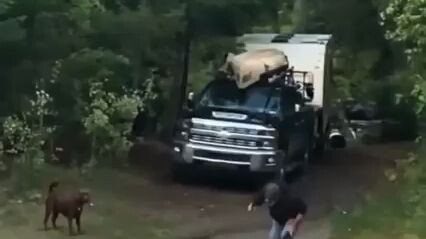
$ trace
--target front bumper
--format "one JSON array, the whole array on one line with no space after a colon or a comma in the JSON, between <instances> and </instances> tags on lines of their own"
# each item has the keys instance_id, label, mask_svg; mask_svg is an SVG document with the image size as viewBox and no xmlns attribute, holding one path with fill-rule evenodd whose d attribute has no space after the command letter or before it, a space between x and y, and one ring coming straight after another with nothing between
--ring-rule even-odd
<instances>
[{"instance_id":1,"label":"front bumper","mask_svg":"<svg viewBox=\"0 0 426 239\"><path fill-rule=\"evenodd\" d=\"M188 143L174 143L174 150L179 156L175 158L179 163L190 164L197 162L205 162L220 165L228 165L248 167L253 172L275 172L279 166L279 163L283 161L284 154L280 151L251 150L230 148L226 147L206 146L207 145Z\"/></svg>"}]
</instances>

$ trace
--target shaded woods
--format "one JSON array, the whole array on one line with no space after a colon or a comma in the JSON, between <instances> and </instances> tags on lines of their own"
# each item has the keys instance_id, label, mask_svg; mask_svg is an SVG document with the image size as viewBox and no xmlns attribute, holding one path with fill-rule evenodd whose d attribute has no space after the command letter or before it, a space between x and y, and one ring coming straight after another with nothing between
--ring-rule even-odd
<instances>
[{"instance_id":1,"label":"shaded woods","mask_svg":"<svg viewBox=\"0 0 426 239\"><path fill-rule=\"evenodd\" d=\"M399 28L407 28L389 8L384 28L379 14L389 5L388 1L324 0L250 0L228 1L190 0L70 0L66 1L48 0L0 0L0 106L2 148L3 155L0 165L1 170L9 170L13 164L17 163L30 171L43 166L45 162L61 162L70 166L79 166L82 172L98 165L127 165L127 155L131 145L132 123L138 112L144 112L143 135L166 140L170 138L175 120L187 90L199 90L209 80L227 52L236 50L235 37L246 32L292 31L310 33L333 33L336 42L335 61L335 78L338 84L338 92L342 99L350 98L378 102L383 117L412 122L414 105L423 99L421 90L412 91L414 85L421 88L418 77L410 77L423 68L406 60L405 42L410 48L416 36L406 35ZM420 52L409 48L411 56ZM407 34L414 32L407 29Z\"/></svg>"}]
</instances>

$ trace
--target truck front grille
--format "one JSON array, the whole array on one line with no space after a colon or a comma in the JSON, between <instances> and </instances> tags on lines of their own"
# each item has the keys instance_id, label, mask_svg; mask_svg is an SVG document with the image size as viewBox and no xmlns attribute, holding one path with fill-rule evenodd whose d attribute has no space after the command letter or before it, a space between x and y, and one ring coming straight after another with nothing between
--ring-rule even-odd
<instances>
[{"instance_id":1,"label":"truck front grille","mask_svg":"<svg viewBox=\"0 0 426 239\"><path fill-rule=\"evenodd\" d=\"M192 123L189 132L189 141L192 143L218 147L242 149L253 150L273 150L275 146L276 136L275 129L253 124L237 123L215 120L210 120L200 119L192 119Z\"/></svg>"},{"instance_id":2,"label":"truck front grille","mask_svg":"<svg viewBox=\"0 0 426 239\"><path fill-rule=\"evenodd\" d=\"M193 141L204 143L203 142L207 143L220 144L226 146L237 146L251 148L255 148L259 146L260 146L260 142L253 140L242 139L234 138L222 138L215 136L196 134L191 135L191 137Z\"/></svg>"},{"instance_id":3,"label":"truck front grille","mask_svg":"<svg viewBox=\"0 0 426 239\"><path fill-rule=\"evenodd\" d=\"M259 131L255 130L242 128L230 127L226 127L216 126L201 124L194 124L194 128L198 129L214 131L222 131L222 130L226 131L230 133L240 134L251 135L257 135Z\"/></svg>"}]
</instances>

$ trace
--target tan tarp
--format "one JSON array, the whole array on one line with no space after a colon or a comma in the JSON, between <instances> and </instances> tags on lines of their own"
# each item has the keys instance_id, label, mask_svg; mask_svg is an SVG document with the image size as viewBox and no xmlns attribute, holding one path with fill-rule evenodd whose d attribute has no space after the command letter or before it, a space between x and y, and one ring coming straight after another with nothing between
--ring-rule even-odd
<instances>
[{"instance_id":1,"label":"tan tarp","mask_svg":"<svg viewBox=\"0 0 426 239\"><path fill-rule=\"evenodd\" d=\"M259 50L246 52L238 55L230 54L228 56L225 63L221 69L221 71L224 71L231 79L236 81L237 86L241 89L245 88L251 85L260 80L260 76L266 72L270 72L279 68L284 68L288 67L288 60L286 55L281 51L274 49L265 49L263 50Z\"/></svg>"}]
</instances>

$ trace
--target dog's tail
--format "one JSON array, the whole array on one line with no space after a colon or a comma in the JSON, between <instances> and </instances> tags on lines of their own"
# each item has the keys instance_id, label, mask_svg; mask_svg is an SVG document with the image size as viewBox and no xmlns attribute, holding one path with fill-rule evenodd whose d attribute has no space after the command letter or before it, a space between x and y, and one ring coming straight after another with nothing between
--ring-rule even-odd
<instances>
[{"instance_id":1,"label":"dog's tail","mask_svg":"<svg viewBox=\"0 0 426 239\"><path fill-rule=\"evenodd\" d=\"M49 185L48 193L50 194L54 192L52 191L54 191L57 186L58 188L59 182L55 181L53 182Z\"/></svg>"}]
</instances>

